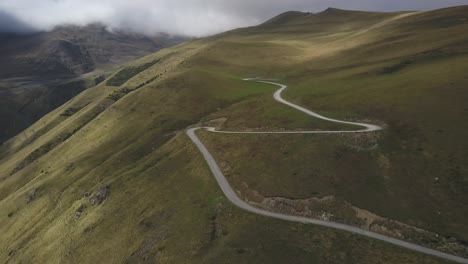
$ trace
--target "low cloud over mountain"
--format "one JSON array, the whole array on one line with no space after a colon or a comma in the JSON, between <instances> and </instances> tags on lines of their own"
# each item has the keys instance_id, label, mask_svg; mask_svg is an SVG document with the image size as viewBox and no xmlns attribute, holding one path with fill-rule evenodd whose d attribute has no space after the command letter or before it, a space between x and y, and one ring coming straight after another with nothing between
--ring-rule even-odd
<instances>
[{"instance_id":1,"label":"low cloud over mountain","mask_svg":"<svg viewBox=\"0 0 468 264\"><path fill-rule=\"evenodd\" d=\"M227 0L135 0L131 1L123 0L40 0L1 0L0 5L0 23L0 31L14 31L21 32L29 29L26 25L30 25L39 30L47 30L61 24L72 24L83 25L95 22L101 22L112 28L126 29L134 32L150 34L158 32L163 32L193 36L203 36L235 28L259 23L283 11L293 10L317 12L330 6L349 9L384 11L411 10L424 10L456 5L468 4L468 0L415 0L411 1L405 0L292 0L288 1L278 0L239 0L235 1Z\"/></svg>"},{"instance_id":2,"label":"low cloud over mountain","mask_svg":"<svg viewBox=\"0 0 468 264\"><path fill-rule=\"evenodd\" d=\"M21 21L14 16L2 10L0 10L0 33L11 33L13 32L18 33L22 33L29 32L33 30L32 28Z\"/></svg>"}]
</instances>

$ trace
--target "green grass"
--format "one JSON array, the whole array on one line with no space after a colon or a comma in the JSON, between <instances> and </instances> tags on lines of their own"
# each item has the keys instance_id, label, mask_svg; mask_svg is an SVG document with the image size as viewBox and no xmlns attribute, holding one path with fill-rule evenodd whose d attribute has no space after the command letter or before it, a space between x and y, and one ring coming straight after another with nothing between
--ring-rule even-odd
<instances>
[{"instance_id":1,"label":"green grass","mask_svg":"<svg viewBox=\"0 0 468 264\"><path fill-rule=\"evenodd\" d=\"M373 264L375 260L385 256L389 263L400 261L404 263L417 263L422 260L432 263L432 259L383 244L369 241L360 237L315 227L287 223L255 216L236 209L224 198L196 150L182 134L164 144L155 152L132 163L125 162L128 168L112 173L108 171L136 150L146 149L146 137L156 139L150 133L140 140L135 141L129 148L109 159L91 172L82 171L91 160L75 164L75 169L68 172L51 170L47 178L35 179L33 185L40 185L41 190L38 199L25 206L21 196L6 204L13 214L10 218L1 217L3 226L9 230L8 235L15 238L4 251L5 257L14 262L27 261L34 256L35 262L91 262L112 263L123 261L134 263L150 262L157 258L169 263L190 262L203 263L224 262L242 262L251 263L266 262L281 263L291 258L296 258L298 263L308 263L312 261L346 261ZM83 204L87 204L84 193L93 191L103 184L110 184L112 194L102 205L96 206L89 205L77 220L75 211ZM23 237L22 228L28 228L27 237L41 237L31 240ZM48 216L41 220L38 216L48 211ZM26 247L21 244L25 238L28 242ZM103 155L96 151L89 154Z\"/></svg>"},{"instance_id":2,"label":"green grass","mask_svg":"<svg viewBox=\"0 0 468 264\"><path fill-rule=\"evenodd\" d=\"M306 82L293 85L284 95L290 100L333 117L367 118L374 122L378 121L389 125L378 142L378 148L365 151L349 148L349 143L340 137L315 135L301 136L254 136L250 135L232 136L207 134L203 137L218 157L232 166L231 179L238 189L242 189L243 183L265 196L299 198L319 197L334 195L355 205L386 217L408 223L449 236L454 236L463 240L467 238L468 232L464 223L468 209L465 204L467 183L466 151L468 147L463 139L468 121L466 113L467 81L464 77L468 63L468 57L464 55L415 64L401 71L386 75L367 75L355 74L354 70L316 76ZM390 168L384 168L379 162L384 157L389 160ZM249 109L243 105L239 109ZM433 212L442 212L435 216ZM275 118L270 116L270 122Z\"/></svg>"},{"instance_id":3,"label":"green grass","mask_svg":"<svg viewBox=\"0 0 468 264\"><path fill-rule=\"evenodd\" d=\"M271 97L276 87L241 80L242 78L260 76L279 79L290 87L284 94L285 98L323 114L341 119L360 120L387 125L388 129L377 138L327 135L220 135L201 132L201 136L227 173L234 187L244 198L256 192L266 196L280 196L298 199L334 195L346 206L345 202L389 218L463 240L467 240L466 219L466 114L466 78L467 52L462 44L466 41L466 23L450 23L449 27L420 28L431 16L464 16L465 7L429 13L423 13L393 20L398 14L357 13L332 10L327 14L299 16L283 26L251 28L193 41L150 55L127 66L141 71L121 74L120 87L107 86L103 83L86 91L48 115L0 148L0 259L15 263L89 263L285 263L444 263L439 260L365 238L328 229L274 220L250 214L233 207L223 196L202 157L183 132L187 127L225 117L223 129L350 129L348 127L315 120L275 102ZM103 185L110 185L110 195L101 205L92 205L86 193L93 194ZM22 162L51 141L57 144L26 164ZM394 67L407 59L414 61L405 67ZM36 189L36 195L29 204L25 201ZM368 28L378 22L385 22L381 27ZM70 109L80 109L72 114L62 115ZM347 27L343 26L343 18L351 21ZM427 50L441 51L435 55Z\"/></svg>"}]
</instances>

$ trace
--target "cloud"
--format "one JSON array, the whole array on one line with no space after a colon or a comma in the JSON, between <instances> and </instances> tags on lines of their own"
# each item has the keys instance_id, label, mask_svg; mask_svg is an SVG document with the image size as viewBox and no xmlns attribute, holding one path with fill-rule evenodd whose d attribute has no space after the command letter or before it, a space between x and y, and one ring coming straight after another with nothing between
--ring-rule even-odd
<instances>
[{"instance_id":1,"label":"cloud","mask_svg":"<svg viewBox=\"0 0 468 264\"><path fill-rule=\"evenodd\" d=\"M16 17L18 21L31 25L41 30L48 30L60 24L71 24L84 25L95 22L101 22L112 28L124 29L136 32L150 34L161 32L194 36L204 36L235 28L257 24L285 11L294 10L316 12L320 11L330 6L347 9L386 11L433 9L448 6L468 4L468 0L361 0L221 0L80 0L1 0L0 9L6 10L12 17Z\"/></svg>"},{"instance_id":2,"label":"cloud","mask_svg":"<svg viewBox=\"0 0 468 264\"><path fill-rule=\"evenodd\" d=\"M18 19L14 16L2 10L0 10L0 33L25 33L30 32L35 30L29 26Z\"/></svg>"}]
</instances>

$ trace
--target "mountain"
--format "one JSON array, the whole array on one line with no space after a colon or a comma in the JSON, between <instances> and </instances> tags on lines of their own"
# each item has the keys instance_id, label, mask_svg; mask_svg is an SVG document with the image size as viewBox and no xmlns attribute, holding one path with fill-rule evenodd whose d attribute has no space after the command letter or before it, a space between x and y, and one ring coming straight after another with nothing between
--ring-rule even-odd
<instances>
[{"instance_id":1,"label":"mountain","mask_svg":"<svg viewBox=\"0 0 468 264\"><path fill-rule=\"evenodd\" d=\"M22 22L13 15L5 11L0 9L0 33L8 33L17 32L24 33L31 32L32 28Z\"/></svg>"},{"instance_id":2,"label":"mountain","mask_svg":"<svg viewBox=\"0 0 468 264\"><path fill-rule=\"evenodd\" d=\"M0 79L30 76L42 76L77 75L92 72L99 66L113 65L126 62L180 42L182 38L162 34L157 37L149 37L132 33L118 32L110 32L105 26L98 24L92 24L84 27L76 26L60 26L49 32L43 32L24 34L4 33L0 35L0 55L3 59L0 63Z\"/></svg>"},{"instance_id":3,"label":"mountain","mask_svg":"<svg viewBox=\"0 0 468 264\"><path fill-rule=\"evenodd\" d=\"M424 12L376 13L330 9L319 14L289 13L259 26L235 30L207 38L194 40L155 53L130 63L98 85L81 93L0 147L0 258L10 263L271 263L449 263L443 260L364 237L332 229L271 219L244 211L231 204L224 196L202 156L185 132L191 126L216 126L220 129L239 131L329 130L356 128L312 118L272 100L276 87L263 83L242 81L248 77L264 77L289 85L283 95L285 99L332 118L377 124L385 128L382 132L341 135L235 135L198 132L238 195L253 206L272 211L344 223L463 257L468 257L467 198L468 143L466 139L468 86L468 6Z\"/></svg>"},{"instance_id":4,"label":"mountain","mask_svg":"<svg viewBox=\"0 0 468 264\"><path fill-rule=\"evenodd\" d=\"M132 33L118 32L111 32L101 25L94 24L85 27L73 26L60 26L49 32L24 33L0 33L0 95L0 128L0 142L10 138L26 128L52 110L61 105L88 87L93 86L109 72L119 65L162 49L179 43L185 39L162 34L155 37L149 37Z\"/></svg>"}]
</instances>

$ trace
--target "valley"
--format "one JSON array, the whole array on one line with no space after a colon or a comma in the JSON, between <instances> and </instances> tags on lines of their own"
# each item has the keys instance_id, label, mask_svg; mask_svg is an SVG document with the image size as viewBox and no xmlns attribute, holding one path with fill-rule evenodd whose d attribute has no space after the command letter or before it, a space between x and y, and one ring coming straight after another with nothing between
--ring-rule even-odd
<instances>
[{"instance_id":1,"label":"valley","mask_svg":"<svg viewBox=\"0 0 468 264\"><path fill-rule=\"evenodd\" d=\"M74 263L287 263L293 259L297 263L453 263L448 260L370 238L327 227L285 221L241 210L225 196L226 188L221 189L204 157L189 136L195 127L214 127L209 131L199 130L196 136L203 143L238 202L274 216L289 215L300 222L316 220L329 226L338 224L400 240L456 256L459 263L466 263L468 234L466 218L468 143L466 139L468 84L468 6L462 6L431 11L387 13L352 11L331 8L319 13L287 12L258 26L239 29L204 38L194 39L135 60L105 76L105 80L79 93L0 146L0 258L7 263ZM288 86L278 97L326 118L347 122L338 123L316 118L275 100L276 85L243 80L255 76ZM322 133L329 131L360 130L354 123L367 124L367 133ZM213 130L241 132L236 134L212 133ZM281 134L261 134L262 131L285 132Z\"/></svg>"},{"instance_id":2,"label":"valley","mask_svg":"<svg viewBox=\"0 0 468 264\"><path fill-rule=\"evenodd\" d=\"M85 26L60 26L49 32L15 33L0 33L0 103L1 107L0 114L0 142L6 141L28 127L48 113L88 88L97 85L128 62L162 49L182 42L186 38L162 34L152 37L124 32L110 32L104 25L96 24Z\"/></svg>"}]
</instances>

